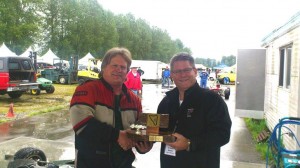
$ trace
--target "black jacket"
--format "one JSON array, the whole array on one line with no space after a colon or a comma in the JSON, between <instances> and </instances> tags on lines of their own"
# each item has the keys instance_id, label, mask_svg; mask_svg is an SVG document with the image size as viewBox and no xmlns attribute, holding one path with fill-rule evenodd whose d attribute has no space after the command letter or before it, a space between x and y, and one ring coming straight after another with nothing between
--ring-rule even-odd
<instances>
[{"instance_id":1,"label":"black jacket","mask_svg":"<svg viewBox=\"0 0 300 168\"><path fill-rule=\"evenodd\" d=\"M230 137L231 121L226 103L224 101L221 96L207 89L200 88L198 83L197 83L185 92L184 100L180 106L179 103L179 90L176 88L166 93L166 95L160 103L157 112L161 114L170 114L169 128L161 131L174 131L176 125L176 132L191 140L190 151L176 151L176 157L170 156L164 154L165 144L162 142L161 151L161 168L220 168L220 147L229 142Z\"/></svg>"}]
</instances>

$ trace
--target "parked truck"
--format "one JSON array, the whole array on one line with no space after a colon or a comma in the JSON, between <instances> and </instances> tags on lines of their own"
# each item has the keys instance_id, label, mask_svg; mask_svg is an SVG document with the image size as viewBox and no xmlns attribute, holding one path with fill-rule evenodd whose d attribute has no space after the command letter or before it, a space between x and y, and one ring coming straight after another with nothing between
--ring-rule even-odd
<instances>
[{"instance_id":1,"label":"parked truck","mask_svg":"<svg viewBox=\"0 0 300 168\"><path fill-rule=\"evenodd\" d=\"M7 94L12 98L19 98L24 93L31 90L32 89L38 89L39 82L38 84L36 81L36 74L34 65L31 59L32 58L27 57L11 56L0 56L0 94L2 95Z\"/></svg>"},{"instance_id":2,"label":"parked truck","mask_svg":"<svg viewBox=\"0 0 300 168\"><path fill-rule=\"evenodd\" d=\"M157 82L161 80L162 76L162 70L168 66L168 64L166 64L160 61L150 60L132 60L132 65L130 66L133 66L141 68L144 72L144 74L142 76L142 80L155 81Z\"/></svg>"},{"instance_id":3,"label":"parked truck","mask_svg":"<svg viewBox=\"0 0 300 168\"><path fill-rule=\"evenodd\" d=\"M46 68L41 71L41 77L48 79L55 83L66 84L78 83L77 75L78 69L77 70L78 64L78 57L76 56L73 57L72 56L68 62L66 62L61 59L54 59L53 62L53 68Z\"/></svg>"}]
</instances>

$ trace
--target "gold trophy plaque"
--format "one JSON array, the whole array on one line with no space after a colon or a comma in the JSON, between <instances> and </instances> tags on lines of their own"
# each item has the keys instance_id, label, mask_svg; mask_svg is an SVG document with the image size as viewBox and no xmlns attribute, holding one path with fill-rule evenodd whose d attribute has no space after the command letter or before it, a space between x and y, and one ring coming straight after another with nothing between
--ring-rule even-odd
<instances>
[{"instance_id":1,"label":"gold trophy plaque","mask_svg":"<svg viewBox=\"0 0 300 168\"><path fill-rule=\"evenodd\" d=\"M127 133L128 137L137 141L142 141L163 142L174 142L176 138L172 136L171 133L167 132L163 132L159 131L159 128L168 128L169 122L169 115L167 114L162 114L146 113L142 113L137 122L137 123L132 125L131 127L132 129L127 131Z\"/></svg>"}]
</instances>

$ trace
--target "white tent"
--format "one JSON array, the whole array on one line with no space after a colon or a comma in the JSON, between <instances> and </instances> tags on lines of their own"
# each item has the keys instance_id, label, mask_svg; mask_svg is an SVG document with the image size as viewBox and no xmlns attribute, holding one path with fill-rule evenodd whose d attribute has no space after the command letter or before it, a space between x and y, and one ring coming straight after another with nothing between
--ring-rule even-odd
<instances>
[{"instance_id":1,"label":"white tent","mask_svg":"<svg viewBox=\"0 0 300 168\"><path fill-rule=\"evenodd\" d=\"M45 55L44 53L43 57L42 55L40 61L51 64L53 64L53 60L55 59L59 59L59 57L54 54L50 48Z\"/></svg>"},{"instance_id":2,"label":"white tent","mask_svg":"<svg viewBox=\"0 0 300 168\"><path fill-rule=\"evenodd\" d=\"M195 67L198 69L206 69L208 67L206 67L202 64L195 64Z\"/></svg>"},{"instance_id":3,"label":"white tent","mask_svg":"<svg viewBox=\"0 0 300 168\"><path fill-rule=\"evenodd\" d=\"M32 47L28 47L27 50L20 55L18 56L23 57L29 57L30 56L30 52L34 52L33 48ZM41 62L42 60L42 58L41 57L37 55L37 62Z\"/></svg>"},{"instance_id":4,"label":"white tent","mask_svg":"<svg viewBox=\"0 0 300 168\"><path fill-rule=\"evenodd\" d=\"M87 54L77 62L79 63L77 64L82 65L88 65L88 60L90 59L94 59L94 57L89 53Z\"/></svg>"},{"instance_id":5,"label":"white tent","mask_svg":"<svg viewBox=\"0 0 300 168\"><path fill-rule=\"evenodd\" d=\"M8 50L7 46L3 43L0 48L0 56L18 56L16 54L9 49Z\"/></svg>"},{"instance_id":6,"label":"white tent","mask_svg":"<svg viewBox=\"0 0 300 168\"><path fill-rule=\"evenodd\" d=\"M32 47L28 47L27 50L20 55L18 56L23 57L29 57L31 51L32 53L33 51Z\"/></svg>"}]
</instances>

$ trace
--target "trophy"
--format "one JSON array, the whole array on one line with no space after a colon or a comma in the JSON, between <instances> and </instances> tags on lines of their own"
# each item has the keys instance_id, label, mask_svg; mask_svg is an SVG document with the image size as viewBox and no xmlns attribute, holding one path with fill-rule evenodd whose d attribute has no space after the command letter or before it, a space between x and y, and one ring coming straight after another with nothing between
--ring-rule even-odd
<instances>
[{"instance_id":1,"label":"trophy","mask_svg":"<svg viewBox=\"0 0 300 168\"><path fill-rule=\"evenodd\" d=\"M127 136L132 139L138 141L142 141L163 142L173 142L175 141L175 137L171 135L173 133L167 132L163 132L159 131L159 128L168 128L169 122L169 115L167 114L162 114L146 113L142 113L138 120L136 124L132 124L130 127L132 129L127 131Z\"/></svg>"}]
</instances>

